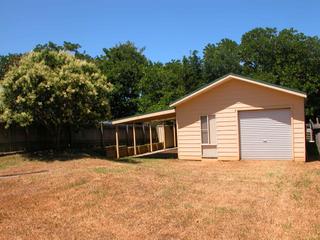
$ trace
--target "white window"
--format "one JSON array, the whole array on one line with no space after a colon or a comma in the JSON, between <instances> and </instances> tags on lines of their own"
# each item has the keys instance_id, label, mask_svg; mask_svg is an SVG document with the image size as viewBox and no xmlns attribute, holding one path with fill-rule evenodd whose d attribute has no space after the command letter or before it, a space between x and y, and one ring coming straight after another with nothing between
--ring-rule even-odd
<instances>
[{"instance_id":1,"label":"white window","mask_svg":"<svg viewBox=\"0 0 320 240\"><path fill-rule=\"evenodd\" d=\"M201 116L201 133L202 157L207 158L216 158L217 156L217 148L216 131L216 127L215 116L213 115L210 115L206 116Z\"/></svg>"},{"instance_id":2,"label":"white window","mask_svg":"<svg viewBox=\"0 0 320 240\"><path fill-rule=\"evenodd\" d=\"M209 143L208 124L208 116L201 116L201 134L202 144L207 144Z\"/></svg>"},{"instance_id":3,"label":"white window","mask_svg":"<svg viewBox=\"0 0 320 240\"><path fill-rule=\"evenodd\" d=\"M216 145L216 129L215 116L213 115L208 115L206 116L201 116L201 134L202 144L205 144Z\"/></svg>"}]
</instances>

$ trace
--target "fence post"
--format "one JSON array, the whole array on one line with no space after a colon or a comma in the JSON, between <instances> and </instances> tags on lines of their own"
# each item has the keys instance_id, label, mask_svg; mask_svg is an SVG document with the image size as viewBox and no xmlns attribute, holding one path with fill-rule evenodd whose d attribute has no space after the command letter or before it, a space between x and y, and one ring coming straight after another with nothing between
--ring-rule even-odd
<instances>
[{"instance_id":1,"label":"fence post","mask_svg":"<svg viewBox=\"0 0 320 240\"><path fill-rule=\"evenodd\" d=\"M174 147L178 146L177 145L176 136L176 123L177 122L173 121L173 133Z\"/></svg>"},{"instance_id":2,"label":"fence post","mask_svg":"<svg viewBox=\"0 0 320 240\"><path fill-rule=\"evenodd\" d=\"M102 121L100 124L100 138L101 136L100 143L102 149L104 146L104 127Z\"/></svg>"},{"instance_id":3,"label":"fence post","mask_svg":"<svg viewBox=\"0 0 320 240\"><path fill-rule=\"evenodd\" d=\"M162 127L163 125L163 135L164 141L163 144L165 150L166 148L166 138L165 127L165 123L163 123Z\"/></svg>"},{"instance_id":4,"label":"fence post","mask_svg":"<svg viewBox=\"0 0 320 240\"><path fill-rule=\"evenodd\" d=\"M151 121L149 124L149 134L150 148L150 152L154 151L153 150L153 144L152 146L153 142L152 135L152 130Z\"/></svg>"},{"instance_id":5,"label":"fence post","mask_svg":"<svg viewBox=\"0 0 320 240\"><path fill-rule=\"evenodd\" d=\"M119 142L118 129L118 125L116 125L116 135L115 133L116 139L116 157L118 160L120 156L119 153Z\"/></svg>"},{"instance_id":6,"label":"fence post","mask_svg":"<svg viewBox=\"0 0 320 240\"><path fill-rule=\"evenodd\" d=\"M135 125L133 122L133 137L134 151L134 155L137 155L136 146L136 136Z\"/></svg>"}]
</instances>

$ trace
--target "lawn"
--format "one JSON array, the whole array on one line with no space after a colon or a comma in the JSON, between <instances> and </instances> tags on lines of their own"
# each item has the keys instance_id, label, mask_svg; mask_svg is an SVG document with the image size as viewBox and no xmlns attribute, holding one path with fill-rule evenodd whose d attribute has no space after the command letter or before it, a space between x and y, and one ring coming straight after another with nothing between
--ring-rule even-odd
<instances>
[{"instance_id":1,"label":"lawn","mask_svg":"<svg viewBox=\"0 0 320 240\"><path fill-rule=\"evenodd\" d=\"M311 239L320 239L320 162L300 163L272 161L248 161L226 162L162 160L143 159L117 162L87 155L60 158L50 157L36 158L23 155L14 155L0 158L0 232L0 239L153 239ZM2 177L7 175L38 172L39 173Z\"/></svg>"}]
</instances>

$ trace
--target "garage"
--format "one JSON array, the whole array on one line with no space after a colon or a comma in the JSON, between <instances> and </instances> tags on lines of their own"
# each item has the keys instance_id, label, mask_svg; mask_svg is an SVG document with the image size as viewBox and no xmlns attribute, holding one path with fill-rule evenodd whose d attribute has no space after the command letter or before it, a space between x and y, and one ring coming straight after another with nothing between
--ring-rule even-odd
<instances>
[{"instance_id":1,"label":"garage","mask_svg":"<svg viewBox=\"0 0 320 240\"><path fill-rule=\"evenodd\" d=\"M239 110L240 133L240 155L241 159L251 160L293 160L292 152L293 154L292 138L291 115L291 109L273 109L271 110L262 110L240 111Z\"/></svg>"}]
</instances>

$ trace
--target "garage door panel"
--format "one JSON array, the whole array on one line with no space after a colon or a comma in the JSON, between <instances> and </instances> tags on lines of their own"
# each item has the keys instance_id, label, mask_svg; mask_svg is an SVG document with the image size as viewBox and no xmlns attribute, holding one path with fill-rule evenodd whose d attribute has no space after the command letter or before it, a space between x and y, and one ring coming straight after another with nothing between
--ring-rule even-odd
<instances>
[{"instance_id":1,"label":"garage door panel","mask_svg":"<svg viewBox=\"0 0 320 240\"><path fill-rule=\"evenodd\" d=\"M291 113L289 109L276 109L274 110L244 111L239 112L240 126L240 143L241 159L263 159L267 160L271 159L278 160L292 160L292 140L291 117Z\"/></svg>"}]
</instances>

